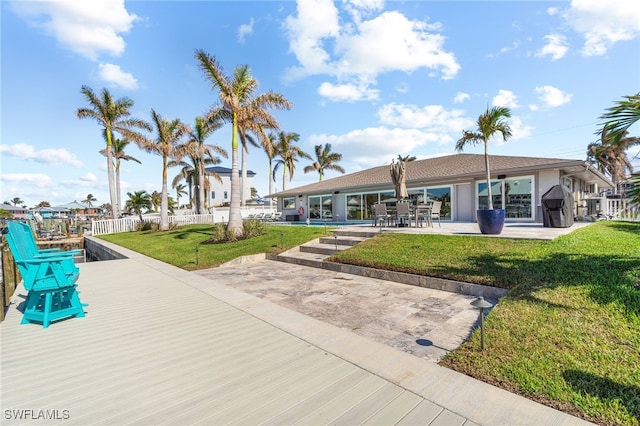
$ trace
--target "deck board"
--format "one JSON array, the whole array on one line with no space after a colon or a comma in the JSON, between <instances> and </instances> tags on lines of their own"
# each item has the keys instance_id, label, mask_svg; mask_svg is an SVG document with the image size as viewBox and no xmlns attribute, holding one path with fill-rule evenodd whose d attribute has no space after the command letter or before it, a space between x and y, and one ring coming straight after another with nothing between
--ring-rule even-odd
<instances>
[{"instance_id":1,"label":"deck board","mask_svg":"<svg viewBox=\"0 0 640 426\"><path fill-rule=\"evenodd\" d=\"M368 418L393 399L408 392L358 367L182 282L163 272L127 259L82 264L79 285L81 301L90 305L85 308L86 316L53 323L47 330L35 324L20 325L21 315L13 304L0 328L2 343L2 409L49 409L68 410L70 417L64 424L193 424L197 423L290 424L298 421L320 423L335 421L345 424L351 420ZM19 305L25 298L19 291L14 299ZM396 422L406 413L398 409ZM42 425L58 422L38 420ZM8 419L5 424L22 423Z\"/></svg>"}]
</instances>

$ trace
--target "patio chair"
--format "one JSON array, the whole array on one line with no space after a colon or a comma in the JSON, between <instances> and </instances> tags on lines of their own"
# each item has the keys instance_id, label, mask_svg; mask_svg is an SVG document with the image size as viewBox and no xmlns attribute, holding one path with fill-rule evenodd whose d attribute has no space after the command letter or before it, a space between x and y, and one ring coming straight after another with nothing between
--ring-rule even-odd
<instances>
[{"instance_id":1,"label":"patio chair","mask_svg":"<svg viewBox=\"0 0 640 426\"><path fill-rule=\"evenodd\" d=\"M439 227L441 227L440 216L441 218L441 211L442 201L434 201L433 204L431 212L431 219L437 219L439 224Z\"/></svg>"},{"instance_id":2,"label":"patio chair","mask_svg":"<svg viewBox=\"0 0 640 426\"><path fill-rule=\"evenodd\" d=\"M45 329L53 321L69 317L84 317L83 305L79 299L75 283L79 276L79 269L73 265L73 258L61 252L57 256L53 253L40 256L29 252L28 238L34 238L32 233L26 234L20 227L14 226L5 228L5 237L23 279L23 284L28 293L24 306L22 324L33 322L41 322Z\"/></svg>"},{"instance_id":3,"label":"patio chair","mask_svg":"<svg viewBox=\"0 0 640 426\"><path fill-rule=\"evenodd\" d=\"M416 205L416 226L423 227L423 221L426 222L426 226L432 226L432 214L431 214L433 206L433 202L429 201L429 202L422 204Z\"/></svg>"},{"instance_id":4,"label":"patio chair","mask_svg":"<svg viewBox=\"0 0 640 426\"><path fill-rule=\"evenodd\" d=\"M378 204L374 204L373 209L374 222L381 227L385 220L387 221L387 226L390 226L390 224L392 217L387 211L385 204L380 203Z\"/></svg>"},{"instance_id":5,"label":"patio chair","mask_svg":"<svg viewBox=\"0 0 640 426\"><path fill-rule=\"evenodd\" d=\"M401 222L397 226L405 226L405 220L406 222L406 226L411 226L411 221L414 216L411 211L410 203L401 202L403 203L398 202L396 206L396 219Z\"/></svg>"},{"instance_id":6,"label":"patio chair","mask_svg":"<svg viewBox=\"0 0 640 426\"><path fill-rule=\"evenodd\" d=\"M275 222L280 220L282 216L282 212L274 212L272 216L268 221Z\"/></svg>"},{"instance_id":7,"label":"patio chair","mask_svg":"<svg viewBox=\"0 0 640 426\"><path fill-rule=\"evenodd\" d=\"M6 234L11 236L6 239L11 238L15 243L15 250L19 252L19 256L26 258L46 259L53 257L64 257L63 266L66 272L73 272L78 270L72 257L82 254L82 250L76 250L62 251L58 248L46 249L38 249L32 229L29 225L21 222L12 221L7 223L6 230Z\"/></svg>"}]
</instances>

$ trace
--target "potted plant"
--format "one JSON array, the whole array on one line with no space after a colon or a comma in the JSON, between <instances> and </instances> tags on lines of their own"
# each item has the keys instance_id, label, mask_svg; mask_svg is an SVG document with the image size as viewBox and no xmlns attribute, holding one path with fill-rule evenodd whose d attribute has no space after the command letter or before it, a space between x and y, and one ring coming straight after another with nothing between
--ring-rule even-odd
<instances>
[{"instance_id":1,"label":"potted plant","mask_svg":"<svg viewBox=\"0 0 640 426\"><path fill-rule=\"evenodd\" d=\"M511 117L511 112L509 108L496 106L491 108L487 107L486 111L477 118L477 129L474 131L463 130L463 135L456 143L456 151L461 152L467 144L471 144L475 145L481 142L484 144L484 153L488 201L488 208L483 210L477 210L477 218L480 231L484 234L500 234L504 225L505 213L505 209L494 209L491 188L491 176L488 152L488 143L491 137L496 133L501 133L503 140L506 141L512 136L511 128L505 119Z\"/></svg>"}]
</instances>

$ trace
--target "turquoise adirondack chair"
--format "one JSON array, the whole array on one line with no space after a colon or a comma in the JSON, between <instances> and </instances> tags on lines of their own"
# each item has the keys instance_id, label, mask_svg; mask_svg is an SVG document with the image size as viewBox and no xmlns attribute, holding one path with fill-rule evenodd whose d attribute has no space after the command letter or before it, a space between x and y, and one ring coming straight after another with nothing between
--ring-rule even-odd
<instances>
[{"instance_id":1,"label":"turquoise adirondack chair","mask_svg":"<svg viewBox=\"0 0 640 426\"><path fill-rule=\"evenodd\" d=\"M79 276L79 270L73 262L73 252L38 252L30 227L27 233L22 223L15 222L9 222L4 232L16 264L22 276L24 287L28 292L23 315L22 324L33 322L41 322L45 329L54 321L69 317L84 317L83 305L80 301L75 283Z\"/></svg>"}]
</instances>

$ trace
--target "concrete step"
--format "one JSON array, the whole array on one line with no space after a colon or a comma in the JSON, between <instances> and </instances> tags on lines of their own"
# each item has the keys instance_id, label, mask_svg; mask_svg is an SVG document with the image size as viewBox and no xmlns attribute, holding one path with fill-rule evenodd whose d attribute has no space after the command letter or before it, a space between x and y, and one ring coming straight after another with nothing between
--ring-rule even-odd
<instances>
[{"instance_id":1,"label":"concrete step","mask_svg":"<svg viewBox=\"0 0 640 426\"><path fill-rule=\"evenodd\" d=\"M305 244L299 247L300 251L303 252L322 254L329 256L339 251L347 249L351 247L350 245L338 245L336 250L336 246L333 242L330 244L323 243L315 244Z\"/></svg>"},{"instance_id":2,"label":"concrete step","mask_svg":"<svg viewBox=\"0 0 640 426\"><path fill-rule=\"evenodd\" d=\"M300 251L298 252L290 251L285 254L271 255L266 256L268 259L273 260L305 266L318 268L322 268L322 264L327 255L315 253L305 252Z\"/></svg>"},{"instance_id":3,"label":"concrete step","mask_svg":"<svg viewBox=\"0 0 640 426\"><path fill-rule=\"evenodd\" d=\"M354 246L359 243L366 240L368 238L349 236L338 236L336 237L320 237L319 242L322 244L331 245L335 246L336 242L340 247L340 245L347 246Z\"/></svg>"},{"instance_id":4,"label":"concrete step","mask_svg":"<svg viewBox=\"0 0 640 426\"><path fill-rule=\"evenodd\" d=\"M370 227L371 230L364 228L361 230L343 230L337 229L333 231L335 235L347 237L357 237L365 239L374 237L379 234L379 228Z\"/></svg>"}]
</instances>

